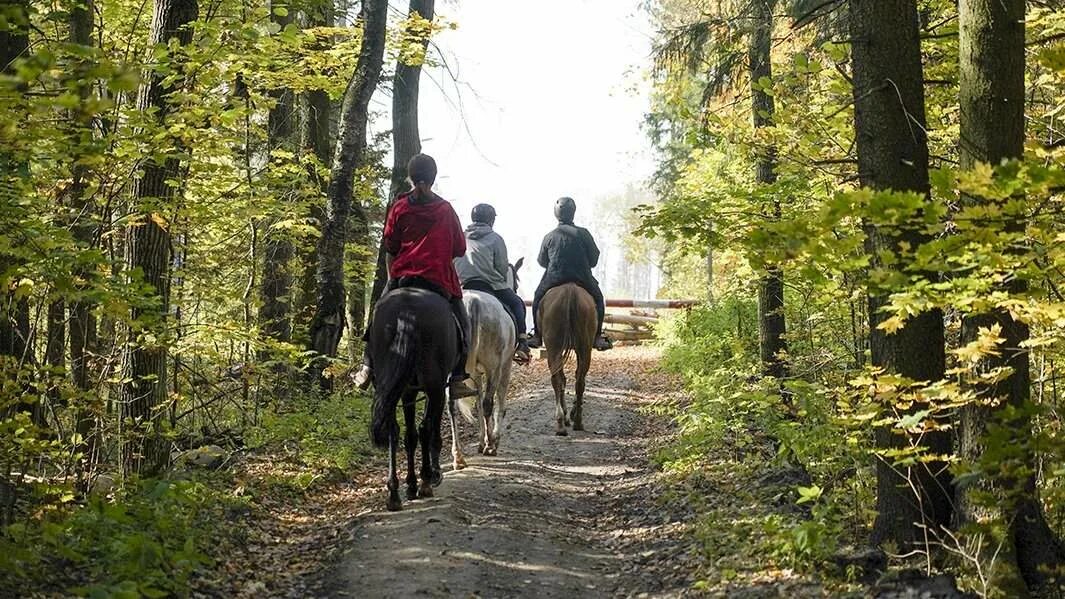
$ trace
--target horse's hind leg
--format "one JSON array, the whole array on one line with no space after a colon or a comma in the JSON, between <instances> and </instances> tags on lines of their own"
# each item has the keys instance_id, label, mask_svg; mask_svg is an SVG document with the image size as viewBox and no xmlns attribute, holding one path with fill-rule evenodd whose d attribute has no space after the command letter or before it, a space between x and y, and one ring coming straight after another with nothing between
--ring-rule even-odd
<instances>
[{"instance_id":1,"label":"horse's hind leg","mask_svg":"<svg viewBox=\"0 0 1065 599\"><path fill-rule=\"evenodd\" d=\"M415 456L418 444L418 436L416 418L416 407L417 391L408 391L403 398L403 409L405 421L405 446L408 471L406 479L406 496L408 500L416 499L418 495L417 482L415 467Z\"/></svg>"},{"instance_id":2,"label":"horse's hind leg","mask_svg":"<svg viewBox=\"0 0 1065 599\"><path fill-rule=\"evenodd\" d=\"M389 477L387 482L387 486L389 494L387 502L387 509L390 511L399 511L402 507L402 503L398 491L399 486L397 472L397 462L396 458L398 438L398 426L393 423L393 429L389 435Z\"/></svg>"},{"instance_id":3,"label":"horse's hind leg","mask_svg":"<svg viewBox=\"0 0 1065 599\"><path fill-rule=\"evenodd\" d=\"M496 454L496 445L495 432L493 429L493 424L495 409L495 394L497 389L493 375L486 376L486 382L481 403L481 426L482 430L481 445L481 452L485 455L492 456Z\"/></svg>"},{"instance_id":4,"label":"horse's hind leg","mask_svg":"<svg viewBox=\"0 0 1065 599\"><path fill-rule=\"evenodd\" d=\"M492 456L497 454L503 426L503 422L506 411L506 403L510 380L510 365L506 364L501 370L500 376L494 390L494 395L495 399L494 404L493 417L491 422L492 438Z\"/></svg>"},{"instance_id":5,"label":"horse's hind leg","mask_svg":"<svg viewBox=\"0 0 1065 599\"><path fill-rule=\"evenodd\" d=\"M468 466L462 454L458 422L459 415L455 400L449 394L447 399L448 411L451 428L453 466L455 470L460 470Z\"/></svg>"},{"instance_id":6,"label":"horse's hind leg","mask_svg":"<svg viewBox=\"0 0 1065 599\"><path fill-rule=\"evenodd\" d=\"M568 434L567 428L568 420L566 416L565 399L565 389L566 381L564 372L560 366L558 373L552 374L551 380L556 399L556 435L560 436L564 436ZM554 365L550 367L554 370Z\"/></svg>"},{"instance_id":7,"label":"horse's hind leg","mask_svg":"<svg viewBox=\"0 0 1065 599\"><path fill-rule=\"evenodd\" d=\"M575 431L583 431L583 399L586 383L586 379L590 366L590 351L587 355L582 352L578 354L575 387L575 396L571 416L572 426Z\"/></svg>"},{"instance_id":8,"label":"horse's hind leg","mask_svg":"<svg viewBox=\"0 0 1065 599\"><path fill-rule=\"evenodd\" d=\"M439 463L439 456L442 445L440 430L444 406L447 399L442 388L426 390L427 399L425 414L421 424L422 460L421 483L419 487L419 497L433 497L432 487L440 484L443 478Z\"/></svg>"}]
</instances>

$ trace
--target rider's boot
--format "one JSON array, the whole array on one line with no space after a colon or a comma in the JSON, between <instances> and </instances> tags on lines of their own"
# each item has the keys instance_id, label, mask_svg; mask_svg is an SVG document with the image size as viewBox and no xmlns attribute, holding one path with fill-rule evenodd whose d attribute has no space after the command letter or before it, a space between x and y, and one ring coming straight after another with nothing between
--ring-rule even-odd
<instances>
[{"instance_id":1,"label":"rider's boot","mask_svg":"<svg viewBox=\"0 0 1065 599\"><path fill-rule=\"evenodd\" d=\"M515 360L520 364L527 364L531 359L531 355L529 347L527 335L522 334L518 339L517 346L515 353Z\"/></svg>"},{"instance_id":2,"label":"rider's boot","mask_svg":"<svg viewBox=\"0 0 1065 599\"><path fill-rule=\"evenodd\" d=\"M469 375L460 376L457 374L453 374L449 386L449 394L452 399L476 396L478 393L477 389L473 387L469 384Z\"/></svg>"},{"instance_id":3,"label":"rider's boot","mask_svg":"<svg viewBox=\"0 0 1065 599\"><path fill-rule=\"evenodd\" d=\"M538 331L534 331L532 335L527 338L526 343L528 347L533 348L538 348L542 346L542 340L540 335Z\"/></svg>"},{"instance_id":4,"label":"rider's boot","mask_svg":"<svg viewBox=\"0 0 1065 599\"><path fill-rule=\"evenodd\" d=\"M594 342L594 346L596 350L601 351L612 349L613 346L611 342L602 332L598 333Z\"/></svg>"},{"instance_id":5,"label":"rider's boot","mask_svg":"<svg viewBox=\"0 0 1065 599\"><path fill-rule=\"evenodd\" d=\"M358 372L354 376L354 383L357 388L363 390L367 390L372 382L372 371L368 364L363 364Z\"/></svg>"}]
</instances>

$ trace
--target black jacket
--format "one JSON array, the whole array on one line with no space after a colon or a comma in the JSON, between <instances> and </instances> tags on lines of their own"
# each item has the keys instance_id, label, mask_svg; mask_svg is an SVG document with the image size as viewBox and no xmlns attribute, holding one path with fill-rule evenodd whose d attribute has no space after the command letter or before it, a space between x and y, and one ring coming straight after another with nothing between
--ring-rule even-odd
<instances>
[{"instance_id":1,"label":"black jacket","mask_svg":"<svg viewBox=\"0 0 1065 599\"><path fill-rule=\"evenodd\" d=\"M557 228L547 234L543 240L537 262L546 270L540 286L554 286L570 282L582 282L588 284L597 284L592 274L592 268L597 264L600 252L591 234L587 229L570 224L560 224Z\"/></svg>"}]
</instances>

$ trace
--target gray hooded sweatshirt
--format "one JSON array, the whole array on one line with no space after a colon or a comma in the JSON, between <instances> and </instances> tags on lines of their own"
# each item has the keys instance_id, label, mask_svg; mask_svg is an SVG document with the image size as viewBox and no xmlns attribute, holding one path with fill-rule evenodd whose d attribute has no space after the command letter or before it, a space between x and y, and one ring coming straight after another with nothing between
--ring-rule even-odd
<instances>
[{"instance_id":1,"label":"gray hooded sweatshirt","mask_svg":"<svg viewBox=\"0 0 1065 599\"><path fill-rule=\"evenodd\" d=\"M508 288L507 281L508 261L506 245L501 236L494 232L489 224L479 223L471 223L466 230L467 249L465 256L454 259L454 264L461 282L465 284L472 280L480 280L490 285L494 291Z\"/></svg>"}]
</instances>

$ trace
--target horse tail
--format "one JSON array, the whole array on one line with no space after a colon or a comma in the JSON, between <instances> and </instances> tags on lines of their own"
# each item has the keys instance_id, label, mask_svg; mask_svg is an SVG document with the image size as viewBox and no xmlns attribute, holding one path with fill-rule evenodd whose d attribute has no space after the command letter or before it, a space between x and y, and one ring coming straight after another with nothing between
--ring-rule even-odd
<instances>
[{"instance_id":1,"label":"horse tail","mask_svg":"<svg viewBox=\"0 0 1065 599\"><path fill-rule=\"evenodd\" d=\"M389 435L393 432L396 407L406 388L407 378L414 367L416 344L414 337L415 327L411 315L401 315L392 336L385 345L391 357L387 360L376 357L375 362L375 391L372 411L371 438L376 447L388 447Z\"/></svg>"},{"instance_id":2,"label":"horse tail","mask_svg":"<svg viewBox=\"0 0 1065 599\"><path fill-rule=\"evenodd\" d=\"M578 291L571 287L564 287L564 295L559 301L564 304L564 313L554 328L554 337L558 340L556 347L561 350L555 363L555 367L551 369L551 376L555 375L562 371L576 350L583 352L583 346L577 323L581 322L580 296Z\"/></svg>"},{"instance_id":3,"label":"horse tail","mask_svg":"<svg viewBox=\"0 0 1065 599\"><path fill-rule=\"evenodd\" d=\"M474 372L482 334L480 324L484 318L484 305L478 296L474 294L466 294L464 301L466 305L470 326L470 338L468 342L467 372L474 380L479 378L478 372ZM457 399L457 406L464 419L471 424L475 422L474 409L478 396Z\"/></svg>"},{"instance_id":4,"label":"horse tail","mask_svg":"<svg viewBox=\"0 0 1065 599\"><path fill-rule=\"evenodd\" d=\"M459 398L457 401L457 405L462 416L469 423L474 423L476 419L475 417L474 410L478 397L469 397Z\"/></svg>"}]
</instances>

